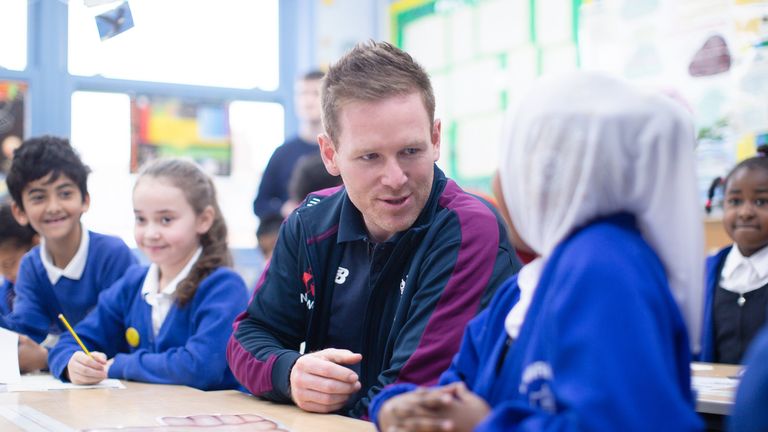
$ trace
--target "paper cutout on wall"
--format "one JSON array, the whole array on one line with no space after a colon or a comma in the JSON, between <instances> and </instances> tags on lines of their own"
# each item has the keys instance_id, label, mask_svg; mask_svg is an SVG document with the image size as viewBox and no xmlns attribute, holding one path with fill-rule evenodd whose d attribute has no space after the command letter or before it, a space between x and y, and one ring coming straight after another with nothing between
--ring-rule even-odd
<instances>
[{"instance_id":1,"label":"paper cutout on wall","mask_svg":"<svg viewBox=\"0 0 768 432\"><path fill-rule=\"evenodd\" d=\"M132 14L127 1L117 7L101 14L95 17L98 31L101 39L103 41L115 36L133 27L134 25Z\"/></svg>"},{"instance_id":2,"label":"paper cutout on wall","mask_svg":"<svg viewBox=\"0 0 768 432\"><path fill-rule=\"evenodd\" d=\"M731 54L726 41L721 35L713 35L708 38L700 49L695 53L693 58L688 67L689 74L694 77L702 77L715 75L726 72L730 69L732 61Z\"/></svg>"}]
</instances>

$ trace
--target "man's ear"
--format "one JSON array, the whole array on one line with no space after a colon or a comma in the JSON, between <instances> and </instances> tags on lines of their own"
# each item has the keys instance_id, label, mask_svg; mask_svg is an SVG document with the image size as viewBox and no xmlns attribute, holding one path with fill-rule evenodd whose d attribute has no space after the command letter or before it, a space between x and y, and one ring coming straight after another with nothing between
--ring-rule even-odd
<instances>
[{"instance_id":1,"label":"man's ear","mask_svg":"<svg viewBox=\"0 0 768 432\"><path fill-rule=\"evenodd\" d=\"M12 213L15 219L20 225L25 226L29 224L29 220L25 213L15 201L11 201L11 207Z\"/></svg>"},{"instance_id":2,"label":"man's ear","mask_svg":"<svg viewBox=\"0 0 768 432\"><path fill-rule=\"evenodd\" d=\"M439 158L440 154L441 136L441 119L435 119L433 125L431 133L431 139L434 150L435 158L435 163Z\"/></svg>"},{"instance_id":3,"label":"man's ear","mask_svg":"<svg viewBox=\"0 0 768 432\"><path fill-rule=\"evenodd\" d=\"M324 164L328 173L334 176L339 176L340 174L336 161L336 147L334 143L327 134L323 133L318 136L318 141L320 148L320 154Z\"/></svg>"}]
</instances>

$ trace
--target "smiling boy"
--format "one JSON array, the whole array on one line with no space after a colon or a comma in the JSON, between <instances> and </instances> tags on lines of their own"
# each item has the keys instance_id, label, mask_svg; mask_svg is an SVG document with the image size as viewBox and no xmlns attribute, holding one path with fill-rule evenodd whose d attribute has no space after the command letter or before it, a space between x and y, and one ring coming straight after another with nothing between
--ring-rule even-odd
<instances>
[{"instance_id":1,"label":"smiling boy","mask_svg":"<svg viewBox=\"0 0 768 432\"><path fill-rule=\"evenodd\" d=\"M82 214L88 210L90 202L87 186L88 167L84 165L67 140L50 136L28 139L15 151L13 162L6 180L11 197L14 217L21 225L29 225L40 235L41 243L24 256L20 265L15 286L16 296L12 313L0 321L1 325L26 336L20 339L20 367L22 371L37 370L47 365L47 351L40 344L48 334L56 335L65 330L56 317L62 312L73 326L80 321L96 304L99 293L121 277L126 269L137 261L129 249L120 238L94 233L84 229L80 221Z\"/></svg>"}]
</instances>

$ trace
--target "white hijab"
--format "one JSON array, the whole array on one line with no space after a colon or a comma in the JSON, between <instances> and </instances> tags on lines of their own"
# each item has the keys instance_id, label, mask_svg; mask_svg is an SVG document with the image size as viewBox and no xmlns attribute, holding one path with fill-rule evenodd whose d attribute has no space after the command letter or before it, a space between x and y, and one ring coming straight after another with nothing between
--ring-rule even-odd
<instances>
[{"instance_id":1,"label":"white hijab","mask_svg":"<svg viewBox=\"0 0 768 432\"><path fill-rule=\"evenodd\" d=\"M703 242L694 169L694 130L689 114L678 104L661 94L642 90L628 83L599 73L575 72L566 75L539 79L522 100L519 109L508 117L501 146L499 168L502 191L512 220L519 235L542 258L521 274L521 300L510 312L505 325L511 337L516 338L545 263L558 244L577 228L595 218L623 211L635 215L642 236L657 253L665 268L671 289L687 325L692 348L697 352L703 309Z\"/></svg>"}]
</instances>

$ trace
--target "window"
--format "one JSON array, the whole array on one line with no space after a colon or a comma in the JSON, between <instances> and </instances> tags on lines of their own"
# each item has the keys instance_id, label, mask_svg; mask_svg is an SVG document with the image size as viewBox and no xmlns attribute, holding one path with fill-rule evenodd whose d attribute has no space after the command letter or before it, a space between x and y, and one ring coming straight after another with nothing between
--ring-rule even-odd
<instances>
[{"instance_id":1,"label":"window","mask_svg":"<svg viewBox=\"0 0 768 432\"><path fill-rule=\"evenodd\" d=\"M116 7L117 3L88 7L81 1L69 1L69 70L72 75L89 76L99 75L110 78L249 89L254 88L271 91L278 87L278 0L211 0L191 2L186 0L130 0L130 6L134 27L109 39L100 40L95 17Z\"/></svg>"},{"instance_id":2,"label":"window","mask_svg":"<svg viewBox=\"0 0 768 432\"><path fill-rule=\"evenodd\" d=\"M27 64L27 0L3 0L0 4L0 41L4 41L0 44L0 69L7 69L20 71L25 69Z\"/></svg>"},{"instance_id":3,"label":"window","mask_svg":"<svg viewBox=\"0 0 768 432\"><path fill-rule=\"evenodd\" d=\"M135 245L133 238L133 215L131 197L135 175L130 174L131 146L131 96L121 93L77 91L72 94L72 110L71 141L93 173L89 176L89 191L91 198L91 206L84 219L87 226L95 231L118 234L130 245ZM234 248L253 248L256 223L252 213L252 203L261 174L273 150L284 141L284 110L281 104L264 102L234 101L227 104L232 154L232 167L230 176L215 176L214 181L217 187L218 199L229 229L229 245Z\"/></svg>"}]
</instances>

